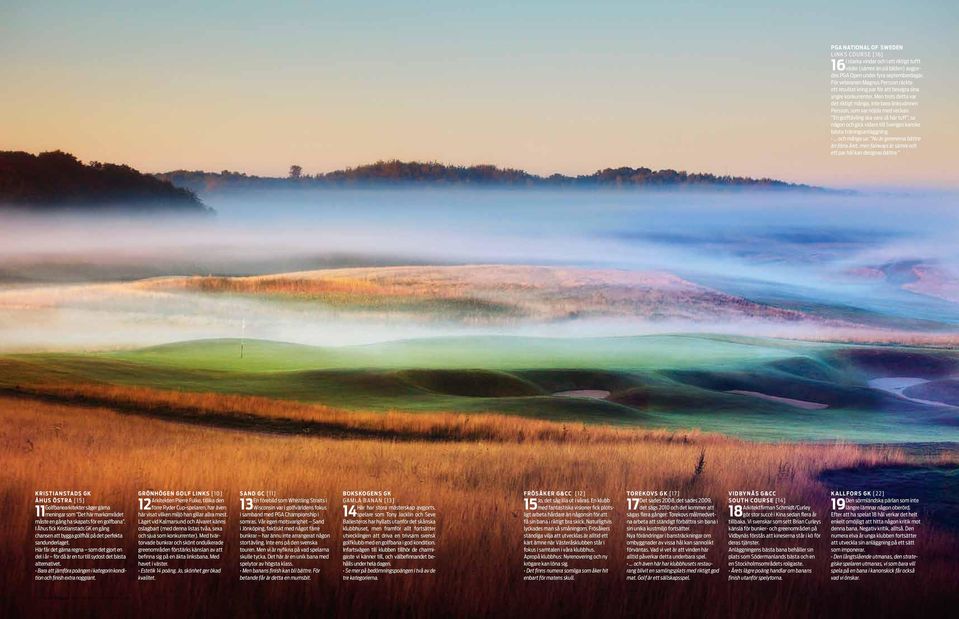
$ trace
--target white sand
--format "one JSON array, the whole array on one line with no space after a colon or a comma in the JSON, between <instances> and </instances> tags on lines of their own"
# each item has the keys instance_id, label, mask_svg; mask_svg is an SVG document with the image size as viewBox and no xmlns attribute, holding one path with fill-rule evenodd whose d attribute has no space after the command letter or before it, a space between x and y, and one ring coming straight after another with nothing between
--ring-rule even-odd
<instances>
[{"instance_id":1,"label":"white sand","mask_svg":"<svg viewBox=\"0 0 959 619\"><path fill-rule=\"evenodd\" d=\"M945 402L915 398L909 396L904 393L904 390L910 387L930 382L928 379L913 377L888 377L873 379L868 381L869 386L898 396L905 399L913 402L932 406L952 408L957 407Z\"/></svg>"},{"instance_id":2,"label":"white sand","mask_svg":"<svg viewBox=\"0 0 959 619\"><path fill-rule=\"evenodd\" d=\"M577 398L600 399L605 399L610 396L610 392L605 390L584 389L582 390L573 390L556 392L551 395L556 396Z\"/></svg>"},{"instance_id":3,"label":"white sand","mask_svg":"<svg viewBox=\"0 0 959 619\"><path fill-rule=\"evenodd\" d=\"M909 387L929 382L927 379L915 377L889 377L873 379L868 381L868 385L873 388L901 395L902 391Z\"/></svg>"},{"instance_id":4,"label":"white sand","mask_svg":"<svg viewBox=\"0 0 959 619\"><path fill-rule=\"evenodd\" d=\"M828 408L827 404L789 398L751 391L741 390L732 390L727 392L736 394L749 396L780 403L807 410L818 410Z\"/></svg>"}]
</instances>

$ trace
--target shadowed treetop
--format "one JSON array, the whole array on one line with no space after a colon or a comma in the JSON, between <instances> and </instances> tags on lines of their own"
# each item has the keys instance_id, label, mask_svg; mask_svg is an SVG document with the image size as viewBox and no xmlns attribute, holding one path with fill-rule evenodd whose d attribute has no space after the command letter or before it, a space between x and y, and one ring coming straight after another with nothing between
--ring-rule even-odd
<instances>
[{"instance_id":1,"label":"shadowed treetop","mask_svg":"<svg viewBox=\"0 0 959 619\"><path fill-rule=\"evenodd\" d=\"M71 154L60 151L45 152L38 155L16 151L0 151L0 205L21 207L36 210L64 207L146 209L167 209L202 212L209 211L192 191L175 186L168 181L145 174L125 165L94 162L84 164Z\"/></svg>"}]
</instances>

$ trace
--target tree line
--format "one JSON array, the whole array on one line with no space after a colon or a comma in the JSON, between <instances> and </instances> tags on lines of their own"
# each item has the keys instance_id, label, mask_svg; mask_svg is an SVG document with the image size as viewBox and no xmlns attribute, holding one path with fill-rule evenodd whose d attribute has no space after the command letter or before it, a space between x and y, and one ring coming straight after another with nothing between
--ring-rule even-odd
<instances>
[{"instance_id":1,"label":"tree line","mask_svg":"<svg viewBox=\"0 0 959 619\"><path fill-rule=\"evenodd\" d=\"M756 178L661 169L623 167L602 169L587 175L571 176L559 174L539 176L520 169L499 167L492 165L455 166L434 162L406 162L398 160L385 160L370 164L312 175L304 173L301 165L290 165L288 177L264 177L225 170L218 173L212 172L179 170L161 174L157 177L197 191L207 191L223 188L338 186L351 186L364 184L391 185L425 184L524 187L640 187L663 188L707 188L712 189L735 188L820 190L820 188L768 178Z\"/></svg>"},{"instance_id":2,"label":"tree line","mask_svg":"<svg viewBox=\"0 0 959 619\"><path fill-rule=\"evenodd\" d=\"M208 210L194 192L152 175L142 173L127 165L93 162L85 164L71 154L57 150L36 155L20 151L0 151L0 204L34 209L75 206L85 207L166 208L200 212Z\"/></svg>"}]
</instances>

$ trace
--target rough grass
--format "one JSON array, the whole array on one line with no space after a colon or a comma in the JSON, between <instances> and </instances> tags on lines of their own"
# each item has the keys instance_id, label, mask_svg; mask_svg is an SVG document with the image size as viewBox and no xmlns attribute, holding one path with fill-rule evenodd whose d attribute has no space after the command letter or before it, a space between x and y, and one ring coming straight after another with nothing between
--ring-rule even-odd
<instances>
[{"instance_id":1,"label":"rough grass","mask_svg":"<svg viewBox=\"0 0 959 619\"><path fill-rule=\"evenodd\" d=\"M398 412L376 413L346 410L327 406L251 396L209 393L158 390L149 388L91 384L87 385L36 385L3 391L4 396L94 407L106 406L125 413L196 424L286 434L311 434L344 437L372 437L394 440L528 442L547 441L557 443L626 443L651 441L680 442L720 440L717 434L709 437L693 431L642 430L583 424L563 424L491 414L434 413L416 414Z\"/></svg>"},{"instance_id":2,"label":"rough grass","mask_svg":"<svg viewBox=\"0 0 959 619\"><path fill-rule=\"evenodd\" d=\"M954 597L955 557L946 553L955 539L928 529L921 542L921 572L905 586L874 583L833 585L825 578L826 564L821 560L816 577L755 585L726 583L723 576L676 584L625 583L621 553L613 551L609 577L583 578L575 584L522 583L521 492L531 488L580 489L613 499L618 510L611 548L622 548L622 510L626 489L670 488L714 498L722 515L726 490L738 488L776 488L787 498L824 507L829 499L816 478L822 470L906 461L902 452L843 445L761 444L690 434L679 440L667 434L607 429L581 429L514 419L490 418L482 433L497 440L441 441L341 440L325 437L283 436L170 423L117 412L88 402L82 406L0 396L0 512L1 616L151 616L169 607L187 615L247 617L301 615L332 616L438 616L479 617L540 616L800 617L834 615L892 617L915 612L917 599L926 604L946 603ZM229 531L226 569L221 577L136 583L131 552L130 578L106 578L94 585L43 586L30 583L28 547L34 488L90 489L100 501L124 506L132 515L138 488L225 490L233 528L238 516L236 501L240 489L274 489L283 494L329 497L334 555L316 584L241 584L236 577L236 529ZM387 488L404 499L438 506L439 575L421 580L398 578L376 584L339 581L339 492L352 488ZM213 414L230 414L249 405L267 406L260 400L218 396L79 390L58 395L85 397L91 395L146 407L195 406ZM441 416L434 420L381 415L376 422L390 427L475 437L474 423ZM288 419L338 419L335 412L281 403L258 413Z\"/></svg>"},{"instance_id":3,"label":"rough grass","mask_svg":"<svg viewBox=\"0 0 959 619\"><path fill-rule=\"evenodd\" d=\"M511 323L521 320L551 321L596 317L624 317L652 323L671 322L740 325L733 331L832 342L924 345L942 347L959 346L959 335L938 323L917 325L925 328L908 329L901 318L893 320L878 314L831 311L827 305L786 306L756 301L691 282L667 272L595 269L493 264L489 265L378 267L329 269L242 277L201 276L157 278L131 283L132 289L154 291L187 291L210 295L226 294L316 303L339 311L384 314L472 323Z\"/></svg>"},{"instance_id":4,"label":"rough grass","mask_svg":"<svg viewBox=\"0 0 959 619\"><path fill-rule=\"evenodd\" d=\"M417 308L456 318L456 308L465 309L472 318L532 317L549 320L576 318L586 316L637 316L652 319L757 318L790 322L815 319L800 312L763 305L694 284L669 273L503 265L470 265L466 266L430 266L333 269L246 277L222 277L202 276L148 280L139 285L152 289L174 290L181 289L207 293L227 293L313 301L337 307L372 310Z\"/></svg>"},{"instance_id":5,"label":"rough grass","mask_svg":"<svg viewBox=\"0 0 959 619\"><path fill-rule=\"evenodd\" d=\"M283 300L313 302L335 309L374 312L397 312L405 314L441 315L451 320L476 320L523 316L526 312L518 306L505 300L493 300L474 295L463 285L443 287L430 286L427 281L414 286L406 282L382 282L374 279L336 275L325 277L280 276L226 277L198 276L165 280L154 280L147 283L148 288L181 289L210 294L234 294Z\"/></svg>"}]
</instances>

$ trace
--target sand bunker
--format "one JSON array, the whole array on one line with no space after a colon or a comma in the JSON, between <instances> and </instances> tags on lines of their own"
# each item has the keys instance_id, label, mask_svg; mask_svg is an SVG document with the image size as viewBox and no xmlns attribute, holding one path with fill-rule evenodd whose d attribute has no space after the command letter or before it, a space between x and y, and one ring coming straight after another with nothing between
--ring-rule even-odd
<instances>
[{"instance_id":1,"label":"sand bunker","mask_svg":"<svg viewBox=\"0 0 959 619\"><path fill-rule=\"evenodd\" d=\"M740 395L744 395L784 404L798 408L809 410L817 410L829 408L827 404L777 396L758 392L742 390L733 390L726 392Z\"/></svg>"},{"instance_id":2,"label":"sand bunker","mask_svg":"<svg viewBox=\"0 0 959 619\"><path fill-rule=\"evenodd\" d=\"M906 393L907 389L930 383L928 379L916 377L888 377L869 380L868 385L873 388L887 392L913 402L930 406L954 408L955 405L945 401L936 400L913 397Z\"/></svg>"},{"instance_id":3,"label":"sand bunker","mask_svg":"<svg viewBox=\"0 0 959 619\"><path fill-rule=\"evenodd\" d=\"M598 399L607 399L610 395L610 391L605 390L585 389L579 390L572 390L556 392L552 394L553 396L579 398Z\"/></svg>"}]
</instances>

